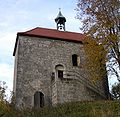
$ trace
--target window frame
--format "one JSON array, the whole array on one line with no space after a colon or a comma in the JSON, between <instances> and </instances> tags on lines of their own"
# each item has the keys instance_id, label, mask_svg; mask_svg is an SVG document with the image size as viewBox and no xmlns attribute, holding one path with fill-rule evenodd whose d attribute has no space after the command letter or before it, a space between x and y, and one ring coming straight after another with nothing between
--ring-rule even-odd
<instances>
[{"instance_id":1,"label":"window frame","mask_svg":"<svg viewBox=\"0 0 120 117\"><path fill-rule=\"evenodd\" d=\"M59 64L55 66L56 74L56 78L63 78L64 76L64 66L60 64Z\"/></svg>"}]
</instances>

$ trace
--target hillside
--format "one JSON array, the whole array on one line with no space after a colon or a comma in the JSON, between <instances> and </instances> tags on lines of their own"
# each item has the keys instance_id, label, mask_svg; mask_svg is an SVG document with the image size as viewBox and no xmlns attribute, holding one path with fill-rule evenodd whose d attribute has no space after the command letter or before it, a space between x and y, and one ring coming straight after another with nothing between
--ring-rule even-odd
<instances>
[{"instance_id":1,"label":"hillside","mask_svg":"<svg viewBox=\"0 0 120 117\"><path fill-rule=\"evenodd\" d=\"M55 107L49 107L51 108L45 107L38 110L36 109L31 109L33 110L28 109L20 111L14 109L7 104L1 103L0 106L0 117L120 117L120 100L116 101L102 101L86 102L81 102L67 103L62 105L58 105Z\"/></svg>"}]
</instances>

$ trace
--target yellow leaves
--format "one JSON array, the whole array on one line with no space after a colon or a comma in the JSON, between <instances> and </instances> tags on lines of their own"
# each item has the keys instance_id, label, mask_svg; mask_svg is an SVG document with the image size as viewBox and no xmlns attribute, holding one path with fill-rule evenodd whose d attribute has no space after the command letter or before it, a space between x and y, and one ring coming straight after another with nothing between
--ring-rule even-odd
<instances>
[{"instance_id":1,"label":"yellow leaves","mask_svg":"<svg viewBox=\"0 0 120 117\"><path fill-rule=\"evenodd\" d=\"M84 45L85 49L85 52L88 54L86 55L90 57L90 59L93 59L94 56L94 61L97 60L101 59L102 58L103 58L106 53L104 49L102 44L96 42L96 40L90 38L86 38L85 41Z\"/></svg>"},{"instance_id":2,"label":"yellow leaves","mask_svg":"<svg viewBox=\"0 0 120 117\"><path fill-rule=\"evenodd\" d=\"M108 39L115 43L118 42L119 38L118 39L118 35L114 34L111 34L107 36Z\"/></svg>"},{"instance_id":3,"label":"yellow leaves","mask_svg":"<svg viewBox=\"0 0 120 117\"><path fill-rule=\"evenodd\" d=\"M89 73L90 75L90 79L93 81L97 81L99 78L99 80L104 77L106 72L105 70L105 66L106 52L101 44L99 44L94 40L89 37L86 37L84 44L85 51L86 55L86 60L85 67Z\"/></svg>"}]
</instances>

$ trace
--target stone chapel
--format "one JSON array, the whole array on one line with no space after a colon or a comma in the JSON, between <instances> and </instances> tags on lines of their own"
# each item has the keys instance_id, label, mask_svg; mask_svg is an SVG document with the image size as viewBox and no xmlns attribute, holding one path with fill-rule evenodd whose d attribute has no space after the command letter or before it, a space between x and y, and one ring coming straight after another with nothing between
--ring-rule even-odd
<instances>
[{"instance_id":1,"label":"stone chapel","mask_svg":"<svg viewBox=\"0 0 120 117\"><path fill-rule=\"evenodd\" d=\"M16 107L39 107L55 105L61 103L69 102L74 101L97 100L106 99L108 98L108 81L105 79L100 82L95 86L91 83L88 76L86 70L81 65L85 62L85 55L83 43L85 37L83 34L65 31L65 26L66 18L62 14L60 10L59 13L55 21L57 25L57 29L52 29L42 28L38 27L28 31L24 32L18 32L17 35L13 55L15 57L14 74L14 84L13 89L15 97Z\"/></svg>"}]
</instances>

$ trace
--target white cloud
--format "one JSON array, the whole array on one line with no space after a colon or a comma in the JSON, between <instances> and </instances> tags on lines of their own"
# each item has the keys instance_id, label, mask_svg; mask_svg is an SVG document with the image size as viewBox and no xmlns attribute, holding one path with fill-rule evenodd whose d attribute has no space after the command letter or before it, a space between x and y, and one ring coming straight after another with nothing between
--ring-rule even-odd
<instances>
[{"instance_id":1,"label":"white cloud","mask_svg":"<svg viewBox=\"0 0 120 117\"><path fill-rule=\"evenodd\" d=\"M9 65L4 63L0 63L0 81L4 81L9 84L9 82L10 84L12 80L13 82L13 65ZM12 87L12 85L9 86Z\"/></svg>"},{"instance_id":2,"label":"white cloud","mask_svg":"<svg viewBox=\"0 0 120 117\"><path fill-rule=\"evenodd\" d=\"M7 33L7 32L3 34L0 33L0 63L13 64L13 55L12 57L13 53L14 47L16 35L15 33Z\"/></svg>"},{"instance_id":3,"label":"white cloud","mask_svg":"<svg viewBox=\"0 0 120 117\"><path fill-rule=\"evenodd\" d=\"M0 36L0 44L1 42L0 50L4 50L7 51L11 49L12 47L12 50L15 42L16 34L15 33L17 32L7 32L2 36ZM2 33L3 33L3 32L2 31Z\"/></svg>"}]
</instances>

